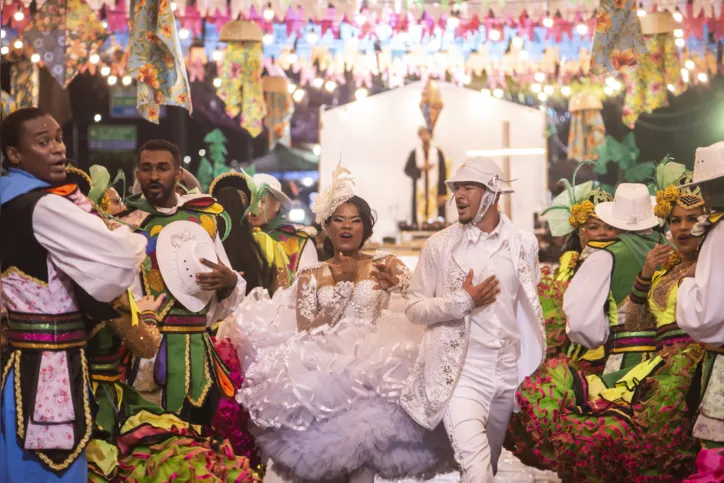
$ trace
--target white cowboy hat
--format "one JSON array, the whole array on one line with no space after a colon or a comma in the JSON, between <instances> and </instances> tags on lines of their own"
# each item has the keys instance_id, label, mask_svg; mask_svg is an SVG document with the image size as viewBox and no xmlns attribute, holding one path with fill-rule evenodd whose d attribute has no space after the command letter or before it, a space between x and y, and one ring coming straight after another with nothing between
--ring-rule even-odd
<instances>
[{"instance_id":1,"label":"white cowboy hat","mask_svg":"<svg viewBox=\"0 0 724 483\"><path fill-rule=\"evenodd\" d=\"M175 221L164 227L158 236L156 250L157 261L164 283L171 293L185 308L194 313L201 311L211 300L214 292L202 290L196 283L196 275L211 271L200 260L205 259L218 264L218 259L213 240L201 225L188 221Z\"/></svg>"},{"instance_id":2,"label":"white cowboy hat","mask_svg":"<svg viewBox=\"0 0 724 483\"><path fill-rule=\"evenodd\" d=\"M282 187L280 181L268 174L262 173L258 173L253 176L254 183L259 187L266 185L269 191L281 204L285 208L289 208L292 203L289 197L282 191Z\"/></svg>"},{"instance_id":3,"label":"white cowboy hat","mask_svg":"<svg viewBox=\"0 0 724 483\"><path fill-rule=\"evenodd\" d=\"M724 140L708 147L698 148L695 154L695 159L692 182L678 187L683 188L699 184L703 182L713 180L724 176Z\"/></svg>"},{"instance_id":4,"label":"white cowboy hat","mask_svg":"<svg viewBox=\"0 0 724 483\"><path fill-rule=\"evenodd\" d=\"M444 181L448 188L453 192L455 183L473 182L482 184L494 192L503 194L515 192L511 187L504 185L510 182L505 180L501 169L494 160L487 158L472 158L464 161L456 171L452 178Z\"/></svg>"},{"instance_id":5,"label":"white cowboy hat","mask_svg":"<svg viewBox=\"0 0 724 483\"><path fill-rule=\"evenodd\" d=\"M629 231L640 231L652 228L659 224L659 219L655 216L651 198L647 187L639 183L622 183L617 188L613 202L599 203L595 209L596 215L604 222L618 229Z\"/></svg>"}]
</instances>

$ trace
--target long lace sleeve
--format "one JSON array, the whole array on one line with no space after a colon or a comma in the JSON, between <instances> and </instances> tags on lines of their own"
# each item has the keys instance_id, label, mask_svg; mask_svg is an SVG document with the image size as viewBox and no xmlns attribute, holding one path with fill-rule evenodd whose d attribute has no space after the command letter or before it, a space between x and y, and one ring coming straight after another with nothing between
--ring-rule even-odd
<instances>
[{"instance_id":1,"label":"long lace sleeve","mask_svg":"<svg viewBox=\"0 0 724 483\"><path fill-rule=\"evenodd\" d=\"M299 331L310 330L325 325L333 325L340 319L346 308L350 298L354 290L354 283L350 282L339 282L334 287L334 294L331 301L324 307L320 307L317 297L318 284L317 279L311 272L306 272L300 275L297 288L297 327Z\"/></svg>"},{"instance_id":2,"label":"long lace sleeve","mask_svg":"<svg viewBox=\"0 0 724 483\"><path fill-rule=\"evenodd\" d=\"M388 289L388 292L399 294L404 297L406 296L409 288L412 276L412 273L408 267L399 259L393 256L390 256L384 261L391 275L396 278L397 282L396 284Z\"/></svg>"}]
</instances>

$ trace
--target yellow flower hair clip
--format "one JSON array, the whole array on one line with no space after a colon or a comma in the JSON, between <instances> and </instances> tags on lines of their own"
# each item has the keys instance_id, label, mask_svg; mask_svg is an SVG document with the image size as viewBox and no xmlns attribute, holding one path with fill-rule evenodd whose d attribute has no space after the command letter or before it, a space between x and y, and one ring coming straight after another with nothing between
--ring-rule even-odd
<instances>
[{"instance_id":1,"label":"yellow flower hair clip","mask_svg":"<svg viewBox=\"0 0 724 483\"><path fill-rule=\"evenodd\" d=\"M656 196L656 204L654 211L656 216L662 219L666 219L670 214L674 206L681 195L681 191L675 186L669 186L664 190L658 190Z\"/></svg>"},{"instance_id":2,"label":"yellow flower hair clip","mask_svg":"<svg viewBox=\"0 0 724 483\"><path fill-rule=\"evenodd\" d=\"M585 200L571 206L570 211L569 224L577 229L585 224L590 216L595 213L595 205L589 200Z\"/></svg>"}]
</instances>

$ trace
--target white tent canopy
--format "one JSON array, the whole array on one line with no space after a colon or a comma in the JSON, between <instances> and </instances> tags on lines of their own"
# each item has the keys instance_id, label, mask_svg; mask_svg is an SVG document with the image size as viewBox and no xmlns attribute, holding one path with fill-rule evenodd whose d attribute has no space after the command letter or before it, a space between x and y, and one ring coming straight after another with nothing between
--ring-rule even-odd
<instances>
[{"instance_id":1,"label":"white tent canopy","mask_svg":"<svg viewBox=\"0 0 724 483\"><path fill-rule=\"evenodd\" d=\"M403 171L409 154L418 144L417 129L425 123L419 105L424 84L418 82L323 112L321 132L320 184L322 188L329 185L334 168L340 160L357 181L355 192L368 201L379 217L374 240L396 235L398 223L411 218L412 182ZM545 113L541 110L494 98L466 88L439 82L444 107L436 124L434 141L445 154L451 171L467 158L469 150L483 150L505 170L506 158L495 150L508 149L514 154L507 158L508 173L516 192L509 201L501 200L501 210L509 209L513 221L523 228L533 230L534 215L546 207L548 198L545 126ZM456 219L454 210L448 209L450 220ZM505 133L506 121L509 127L507 143Z\"/></svg>"}]
</instances>

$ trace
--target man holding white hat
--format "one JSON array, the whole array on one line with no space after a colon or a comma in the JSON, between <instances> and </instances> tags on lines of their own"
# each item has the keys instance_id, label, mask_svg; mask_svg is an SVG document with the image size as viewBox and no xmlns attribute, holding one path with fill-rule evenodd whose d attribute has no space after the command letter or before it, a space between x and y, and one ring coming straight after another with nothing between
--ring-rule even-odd
<instances>
[{"instance_id":1,"label":"man holding white hat","mask_svg":"<svg viewBox=\"0 0 724 483\"><path fill-rule=\"evenodd\" d=\"M294 275L300 267L310 266L318 262L317 252L314 243L309 243L310 238L314 233L310 233L303 228L290 224L285 215L291 207L291 199L283 192L280 181L268 174L260 173L253 176L254 186L250 186L252 193L252 209L249 215L249 221L253 227L260 228L282 246L289 259L289 270Z\"/></svg>"},{"instance_id":2,"label":"man holding white hat","mask_svg":"<svg viewBox=\"0 0 724 483\"><path fill-rule=\"evenodd\" d=\"M462 481L469 483L492 482L513 408L516 389L523 379L535 371L542 361L545 349L542 312L536 289L539 276L537 240L533 234L521 230L499 211L497 204L501 194L513 192L502 179L503 173L493 160L477 158L465 161L446 184L454 195L459 217L459 222L430 237L422 251L410 288L410 299L406 314L411 323L427 325L418 360L403 391L401 406L421 425L433 431L443 420L462 471Z\"/></svg>"},{"instance_id":3,"label":"man holding white hat","mask_svg":"<svg viewBox=\"0 0 724 483\"><path fill-rule=\"evenodd\" d=\"M669 244L664 236L651 229L660 223L654 213L648 189L644 184L623 183L617 188L613 202L599 203L596 207L596 214L601 220L620 231L619 236L612 241L590 241L586 250L594 250L577 271L565 293L563 307L567 320L566 332L572 342L580 344L588 349L595 349L605 345L613 331L615 338L613 343L607 347L605 373L613 372L640 363L644 352L655 351L654 336L656 331L651 331L651 341L636 340L636 351L631 351L628 335L624 331L624 321L619 309L631 292L637 276L643 267L648 253L658 245Z\"/></svg>"},{"instance_id":4,"label":"man holding white hat","mask_svg":"<svg viewBox=\"0 0 724 483\"><path fill-rule=\"evenodd\" d=\"M724 343L724 255L724 223L720 223L724 215L724 142L720 142L709 147L697 149L692 184L699 184L705 202L712 213L704 220L700 220L700 233L706 236L701 244L694 277L684 278L679 288L677 300L677 321L682 328L697 341L718 346Z\"/></svg>"}]
</instances>

